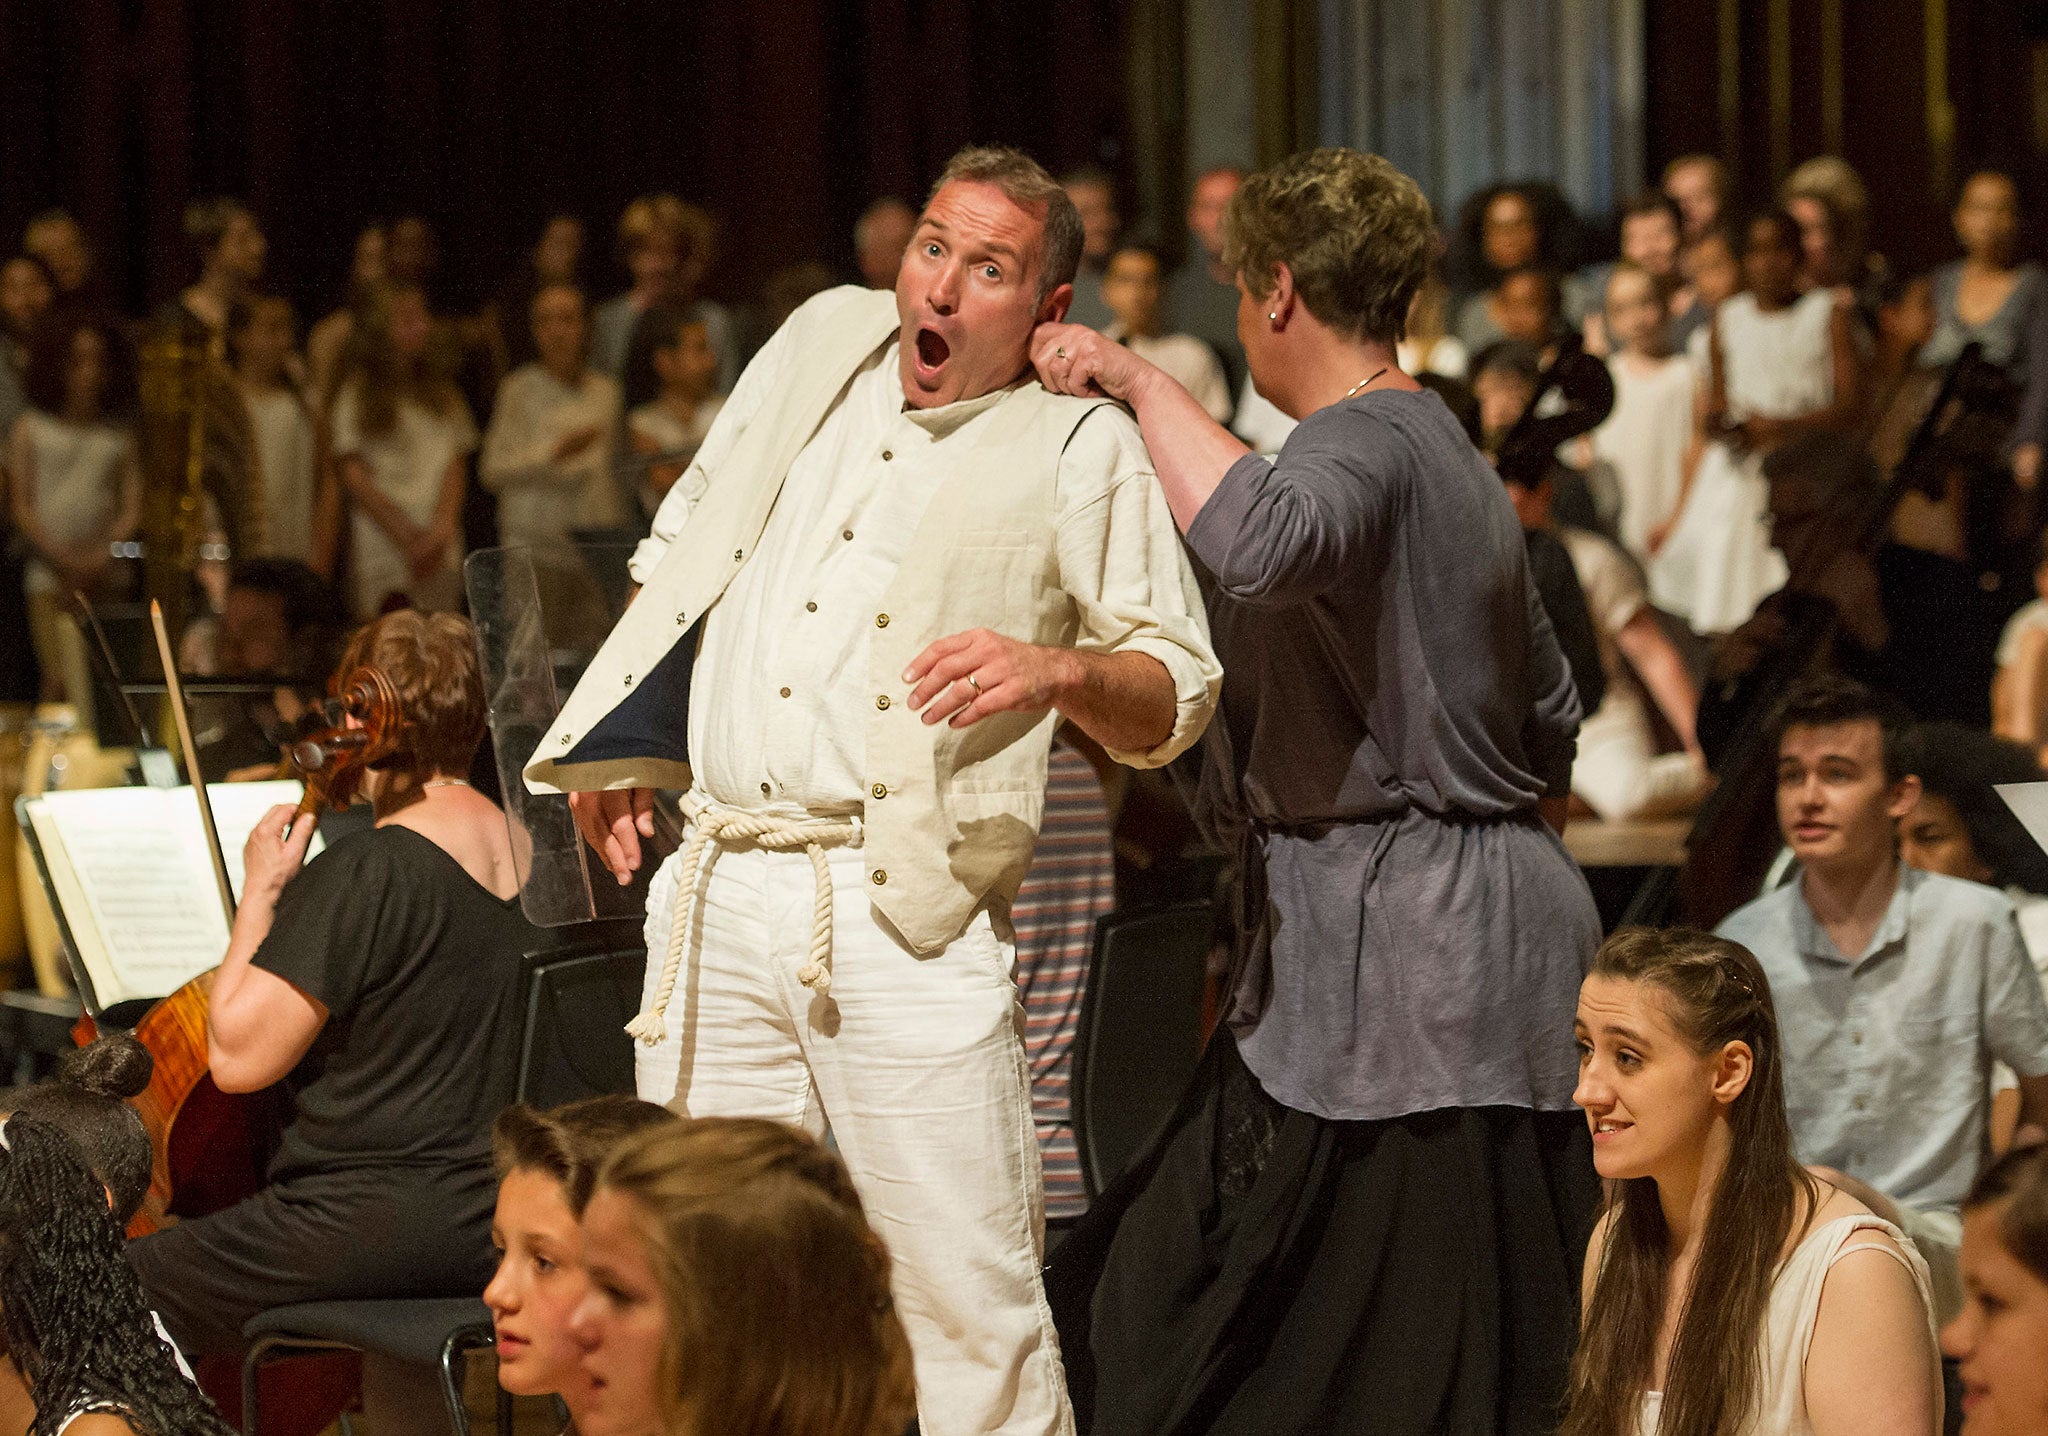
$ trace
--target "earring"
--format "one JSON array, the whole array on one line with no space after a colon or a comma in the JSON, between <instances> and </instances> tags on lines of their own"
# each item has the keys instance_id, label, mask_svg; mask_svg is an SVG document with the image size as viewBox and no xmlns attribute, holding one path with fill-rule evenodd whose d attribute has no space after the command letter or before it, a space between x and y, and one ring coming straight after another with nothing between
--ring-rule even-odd
<instances>
[{"instance_id":1,"label":"earring","mask_svg":"<svg viewBox=\"0 0 2048 1436\"><path fill-rule=\"evenodd\" d=\"M1270 312L1268 317L1270 322L1277 322L1277 311Z\"/></svg>"}]
</instances>

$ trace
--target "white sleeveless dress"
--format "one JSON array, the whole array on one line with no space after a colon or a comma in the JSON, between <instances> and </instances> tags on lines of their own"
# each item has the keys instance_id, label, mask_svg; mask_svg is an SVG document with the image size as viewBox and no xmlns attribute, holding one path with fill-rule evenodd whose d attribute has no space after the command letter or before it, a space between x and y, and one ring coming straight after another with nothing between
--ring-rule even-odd
<instances>
[{"instance_id":1,"label":"white sleeveless dress","mask_svg":"<svg viewBox=\"0 0 2048 1436\"><path fill-rule=\"evenodd\" d=\"M1774 1282L1766 1314L1763 1380L1755 1423L1747 1429L1757 1436L1810 1436L1812 1429L1805 1407L1803 1375L1825 1280L1830 1268L1847 1253L1869 1247L1905 1264L1918 1292L1930 1334L1930 1353L1936 1337L1932 1290L1928 1266L1903 1231L1868 1212L1841 1216L1816 1228L1801 1241L1782 1265ZM1645 1392L1637 1436L1656 1436L1661 1418L1662 1392ZM1877 1243L1851 1240L1864 1231L1883 1233L1899 1245L1896 1251ZM1939 1357L1932 1356L1934 1389L1940 1390Z\"/></svg>"},{"instance_id":2,"label":"white sleeveless dress","mask_svg":"<svg viewBox=\"0 0 2048 1436\"><path fill-rule=\"evenodd\" d=\"M1685 619L1696 633L1723 633L1745 623L1761 600L1784 585L1788 572L1783 558L1769 543L1768 490L1759 453L1739 453L1718 440L1705 446L1686 505L1668 542L1648 568L1652 593L1657 605ZM1836 300L1832 291L1816 289L1783 310L1764 312L1747 291L1721 304L1713 320L1720 342L1727 413L1732 422L1752 417L1795 418L1827 406L1834 399L1830 323Z\"/></svg>"}]
</instances>

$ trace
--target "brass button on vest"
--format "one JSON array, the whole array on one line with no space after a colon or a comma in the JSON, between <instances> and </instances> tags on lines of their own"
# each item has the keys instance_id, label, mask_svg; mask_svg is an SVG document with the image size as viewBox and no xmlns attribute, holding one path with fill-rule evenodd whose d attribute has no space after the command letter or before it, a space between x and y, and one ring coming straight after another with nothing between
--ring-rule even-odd
<instances>
[{"instance_id":1,"label":"brass button on vest","mask_svg":"<svg viewBox=\"0 0 2048 1436\"><path fill-rule=\"evenodd\" d=\"M790 688L785 686L779 690L780 696L786 699L790 697L792 692Z\"/></svg>"},{"instance_id":2,"label":"brass button on vest","mask_svg":"<svg viewBox=\"0 0 2048 1436\"><path fill-rule=\"evenodd\" d=\"M884 613L876 615L875 624L876 628L888 628L890 621L889 615Z\"/></svg>"},{"instance_id":3,"label":"brass button on vest","mask_svg":"<svg viewBox=\"0 0 2048 1436\"><path fill-rule=\"evenodd\" d=\"M815 601L808 601L805 606L807 612L815 613L817 610L817 605Z\"/></svg>"},{"instance_id":4,"label":"brass button on vest","mask_svg":"<svg viewBox=\"0 0 2048 1436\"><path fill-rule=\"evenodd\" d=\"M771 785L767 782L760 783L760 791L764 797L769 796L771 792Z\"/></svg>"},{"instance_id":5,"label":"brass button on vest","mask_svg":"<svg viewBox=\"0 0 2048 1436\"><path fill-rule=\"evenodd\" d=\"M876 700L876 705L877 709L886 711L891 705L891 699L886 695L879 695Z\"/></svg>"},{"instance_id":6,"label":"brass button on vest","mask_svg":"<svg viewBox=\"0 0 2048 1436\"><path fill-rule=\"evenodd\" d=\"M882 451L881 458L885 461L889 461L893 460L893 451L886 449Z\"/></svg>"},{"instance_id":7,"label":"brass button on vest","mask_svg":"<svg viewBox=\"0 0 2048 1436\"><path fill-rule=\"evenodd\" d=\"M878 886L885 885L888 879L887 870L877 869L871 874L871 879L874 884Z\"/></svg>"},{"instance_id":8,"label":"brass button on vest","mask_svg":"<svg viewBox=\"0 0 2048 1436\"><path fill-rule=\"evenodd\" d=\"M851 541L855 535L851 529L847 529L842 531L842 538L847 541Z\"/></svg>"},{"instance_id":9,"label":"brass button on vest","mask_svg":"<svg viewBox=\"0 0 2048 1436\"><path fill-rule=\"evenodd\" d=\"M879 800L885 798L888 790L884 784L880 783L876 783L871 788L871 794L874 799Z\"/></svg>"}]
</instances>

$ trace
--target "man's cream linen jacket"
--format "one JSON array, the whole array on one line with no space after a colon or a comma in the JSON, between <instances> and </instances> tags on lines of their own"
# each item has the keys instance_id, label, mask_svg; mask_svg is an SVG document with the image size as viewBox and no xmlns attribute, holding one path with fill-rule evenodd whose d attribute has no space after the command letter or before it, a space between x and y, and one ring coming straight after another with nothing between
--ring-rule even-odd
<instances>
[{"instance_id":1,"label":"man's cream linen jacket","mask_svg":"<svg viewBox=\"0 0 2048 1436\"><path fill-rule=\"evenodd\" d=\"M1176 717L1171 737L1147 753L1115 755L1132 766L1162 765L1195 741L1213 713L1221 678L1191 570L1176 546L1177 574L1159 577L1191 596L1184 613L1139 626L1078 601L1063 583L1054 542L1055 486L1061 454L1082 420L1105 402L1050 394L1026 381L945 439L951 470L927 509L885 598L871 643L863 854L875 905L917 953L933 953L952 941L985 902L1009 903L1029 864L1040 818L1054 714L999 714L964 729L925 724L909 706L903 669L934 640L978 626L1036 644L1151 653L1176 681ZM689 786L685 732L689 679L700 623L752 552L791 465L862 365L893 339L898 326L893 294L845 287L819 296L793 314L787 338L806 361L752 413L728 444L707 439L717 469L682 477L701 498L579 683L525 771L534 792ZM1102 418L1132 422L1114 409Z\"/></svg>"}]
</instances>

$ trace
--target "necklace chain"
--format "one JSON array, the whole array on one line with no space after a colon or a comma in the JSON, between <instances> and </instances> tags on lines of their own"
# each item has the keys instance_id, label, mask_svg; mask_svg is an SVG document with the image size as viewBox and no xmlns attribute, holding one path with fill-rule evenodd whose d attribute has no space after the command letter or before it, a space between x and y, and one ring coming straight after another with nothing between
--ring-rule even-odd
<instances>
[{"instance_id":1,"label":"necklace chain","mask_svg":"<svg viewBox=\"0 0 2048 1436\"><path fill-rule=\"evenodd\" d=\"M448 786L459 786L468 787L472 786L468 779L458 778L438 778L422 783L422 790Z\"/></svg>"},{"instance_id":2,"label":"necklace chain","mask_svg":"<svg viewBox=\"0 0 2048 1436\"><path fill-rule=\"evenodd\" d=\"M1380 377L1389 372L1389 366L1382 367L1347 390L1342 399L1348 399L1358 393Z\"/></svg>"}]
</instances>

